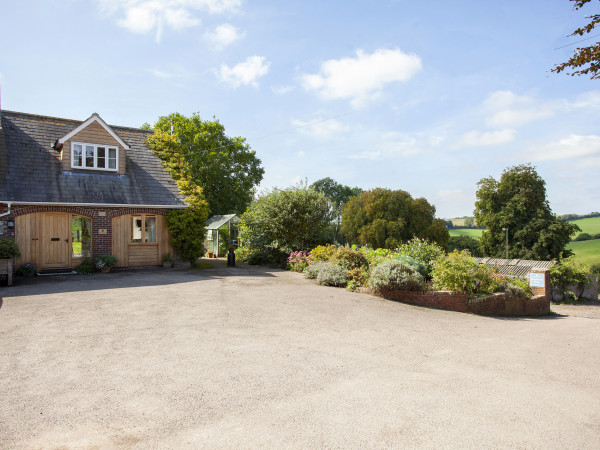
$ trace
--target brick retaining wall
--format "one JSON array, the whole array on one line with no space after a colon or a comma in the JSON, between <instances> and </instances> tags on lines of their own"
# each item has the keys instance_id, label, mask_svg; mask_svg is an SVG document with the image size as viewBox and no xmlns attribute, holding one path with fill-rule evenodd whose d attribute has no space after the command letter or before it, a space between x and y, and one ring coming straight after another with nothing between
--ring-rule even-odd
<instances>
[{"instance_id":1,"label":"brick retaining wall","mask_svg":"<svg viewBox=\"0 0 600 450\"><path fill-rule=\"evenodd\" d=\"M530 299L513 297L509 298L505 293L497 293L484 297L469 299L467 292L433 291L386 291L375 294L383 297L414 305L460 312L467 312L480 315L499 316L512 316L545 315L550 313L550 298L545 295L537 295Z\"/></svg>"}]
</instances>

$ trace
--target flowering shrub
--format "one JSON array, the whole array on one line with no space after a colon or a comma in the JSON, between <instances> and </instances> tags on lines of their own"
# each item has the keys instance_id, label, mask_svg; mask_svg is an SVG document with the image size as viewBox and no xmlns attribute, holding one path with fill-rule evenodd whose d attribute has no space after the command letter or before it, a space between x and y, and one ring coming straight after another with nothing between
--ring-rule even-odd
<instances>
[{"instance_id":1,"label":"flowering shrub","mask_svg":"<svg viewBox=\"0 0 600 450\"><path fill-rule=\"evenodd\" d=\"M437 244L424 240L415 237L410 241L398 247L395 253L398 255L404 255L412 257L423 263L427 268L427 274L426 278L429 278L435 261L444 256L444 251Z\"/></svg>"},{"instance_id":2,"label":"flowering shrub","mask_svg":"<svg viewBox=\"0 0 600 450\"><path fill-rule=\"evenodd\" d=\"M30 277L35 275L37 272L37 266L33 263L25 263L20 266L17 271L17 274L21 276L26 276Z\"/></svg>"},{"instance_id":3,"label":"flowering shrub","mask_svg":"<svg viewBox=\"0 0 600 450\"><path fill-rule=\"evenodd\" d=\"M102 255L104 256L97 257L94 262L96 269L100 270L105 269L109 269L114 266L117 262L117 260L114 256L110 255Z\"/></svg>"},{"instance_id":4,"label":"flowering shrub","mask_svg":"<svg viewBox=\"0 0 600 450\"><path fill-rule=\"evenodd\" d=\"M309 251L297 251L291 253L287 259L287 263L290 270L297 272L303 272L310 264L313 258Z\"/></svg>"},{"instance_id":5,"label":"flowering shrub","mask_svg":"<svg viewBox=\"0 0 600 450\"><path fill-rule=\"evenodd\" d=\"M329 286L338 286L343 287L347 285L346 270L342 267L336 264L325 262L321 264L316 279L319 284Z\"/></svg>"},{"instance_id":6,"label":"flowering shrub","mask_svg":"<svg viewBox=\"0 0 600 450\"><path fill-rule=\"evenodd\" d=\"M389 249L380 248L374 249L368 246L360 247L359 251L366 257L369 265L373 267L388 259L392 256L394 252Z\"/></svg>"},{"instance_id":7,"label":"flowering shrub","mask_svg":"<svg viewBox=\"0 0 600 450\"><path fill-rule=\"evenodd\" d=\"M489 270L479 264L472 258L467 250L460 251L455 250L443 258L436 259L433 263L433 268L432 272L433 280L433 285L435 289L452 291L465 291L472 295L482 293L490 293L493 289L493 277Z\"/></svg>"},{"instance_id":8,"label":"flowering shrub","mask_svg":"<svg viewBox=\"0 0 600 450\"><path fill-rule=\"evenodd\" d=\"M333 254L337 249L336 245L327 244L326 246L320 245L316 247L310 252L313 258L313 261L324 261L322 262L328 261Z\"/></svg>"},{"instance_id":9,"label":"flowering shrub","mask_svg":"<svg viewBox=\"0 0 600 450\"><path fill-rule=\"evenodd\" d=\"M355 268L368 267L368 262L366 257L362 253L347 246L338 247L334 254L330 257L329 261L342 267L347 271Z\"/></svg>"},{"instance_id":10,"label":"flowering shrub","mask_svg":"<svg viewBox=\"0 0 600 450\"><path fill-rule=\"evenodd\" d=\"M393 259L383 262L372 269L369 280L369 285L377 291L393 290L398 291L409 291L424 290L425 286L425 280L413 267L398 260Z\"/></svg>"}]
</instances>

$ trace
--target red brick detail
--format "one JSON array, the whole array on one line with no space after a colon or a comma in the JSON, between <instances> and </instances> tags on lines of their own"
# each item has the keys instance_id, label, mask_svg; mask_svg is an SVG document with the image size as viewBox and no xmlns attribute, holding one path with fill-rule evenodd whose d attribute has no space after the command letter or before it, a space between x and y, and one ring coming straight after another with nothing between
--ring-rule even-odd
<instances>
[{"instance_id":1,"label":"red brick detail","mask_svg":"<svg viewBox=\"0 0 600 450\"><path fill-rule=\"evenodd\" d=\"M94 257L105 255L112 254L112 218L127 214L144 214L166 215L168 209L146 208L115 208L71 206L47 205L17 205L12 207L12 215L0 218L0 237L10 237L14 238L14 231L8 230L5 222L10 218L14 219L15 217L33 213L56 212L61 212L75 214L90 218L92 221L92 253ZM6 204L0 205L0 212L5 212L8 210ZM98 234L101 229L107 230L106 234ZM103 217L99 214L103 212Z\"/></svg>"}]
</instances>

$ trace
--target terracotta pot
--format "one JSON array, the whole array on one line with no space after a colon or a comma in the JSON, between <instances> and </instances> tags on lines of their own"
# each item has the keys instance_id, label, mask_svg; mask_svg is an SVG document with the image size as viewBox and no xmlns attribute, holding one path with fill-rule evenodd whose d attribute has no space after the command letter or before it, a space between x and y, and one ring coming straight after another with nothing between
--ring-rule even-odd
<instances>
[{"instance_id":1,"label":"terracotta pot","mask_svg":"<svg viewBox=\"0 0 600 450\"><path fill-rule=\"evenodd\" d=\"M104 273L108 273L110 272L110 268L104 268L100 270L102 271L100 272Z\"/></svg>"}]
</instances>

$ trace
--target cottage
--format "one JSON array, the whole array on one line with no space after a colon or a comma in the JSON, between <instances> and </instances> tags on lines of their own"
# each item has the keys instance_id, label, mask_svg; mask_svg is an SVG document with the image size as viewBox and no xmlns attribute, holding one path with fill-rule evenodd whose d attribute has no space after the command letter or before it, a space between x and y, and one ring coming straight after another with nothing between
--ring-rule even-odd
<instances>
[{"instance_id":1,"label":"cottage","mask_svg":"<svg viewBox=\"0 0 600 450\"><path fill-rule=\"evenodd\" d=\"M9 111L0 111L0 237L14 237L22 253L17 263L33 262L42 270L58 270L74 268L87 256L115 255L118 267L161 265L163 253L171 251L168 231L164 218L168 210L188 207L182 195L160 161L145 144L148 131L139 129L108 125L98 114L92 114L85 122Z\"/></svg>"}]
</instances>

